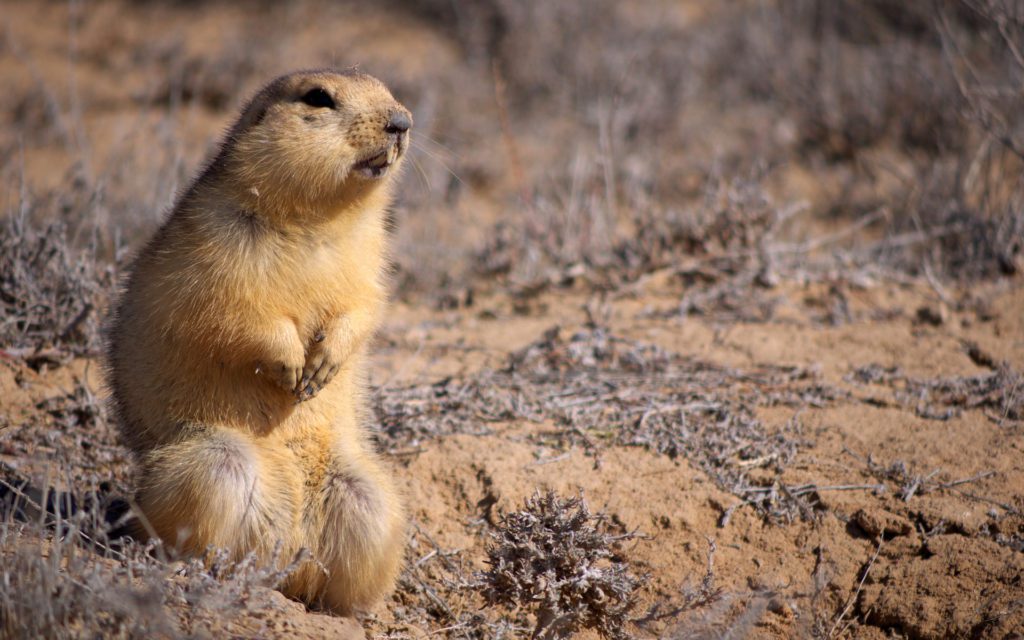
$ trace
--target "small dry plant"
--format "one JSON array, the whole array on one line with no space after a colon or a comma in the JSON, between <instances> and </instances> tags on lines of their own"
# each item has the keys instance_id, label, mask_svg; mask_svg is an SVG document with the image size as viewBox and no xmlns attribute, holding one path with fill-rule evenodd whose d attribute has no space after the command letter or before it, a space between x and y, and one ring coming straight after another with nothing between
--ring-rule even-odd
<instances>
[{"instance_id":1,"label":"small dry plant","mask_svg":"<svg viewBox=\"0 0 1024 640\"><path fill-rule=\"evenodd\" d=\"M583 628L595 629L606 638L627 638L628 615L635 603L634 594L640 582L616 551L624 541L635 539L636 533L614 535L608 532L607 519L603 514L592 514L582 496L563 499L550 491L544 494L536 493L525 501L524 509L502 515L487 551L490 569L482 574L485 597L489 603L532 608L537 615L533 638L563 638Z\"/></svg>"},{"instance_id":2,"label":"small dry plant","mask_svg":"<svg viewBox=\"0 0 1024 640\"><path fill-rule=\"evenodd\" d=\"M284 600L270 590L297 567L298 560L280 570L259 566L250 558L233 563L224 552L213 552L205 558L171 563L160 545L119 544L106 538L101 514L83 510L66 517L62 510L35 505L33 522L17 522L13 516L26 513L25 497L18 487L13 487L20 495L0 502L12 507L0 521L0 638L141 638L266 637L273 631L270 610L280 609Z\"/></svg>"},{"instance_id":3,"label":"small dry plant","mask_svg":"<svg viewBox=\"0 0 1024 640\"><path fill-rule=\"evenodd\" d=\"M884 385L891 388L896 402L901 406L913 409L918 416L928 419L947 420L958 416L965 410L981 409L992 422L1002 425L1024 422L1024 375L1004 363L999 363L992 372L973 376L958 376L930 379L921 379L910 377L897 368L888 368L875 364L856 368L847 379L864 384Z\"/></svg>"},{"instance_id":4,"label":"small dry plant","mask_svg":"<svg viewBox=\"0 0 1024 640\"><path fill-rule=\"evenodd\" d=\"M114 277L112 268L101 263L90 249L77 250L72 247L64 224L56 223L41 228L31 223L25 214L16 214L0 220L0 308L2 315L0 322L0 345L9 356L20 358L35 369L60 364L74 356L95 354L99 345L99 323L97 311L100 299L112 285Z\"/></svg>"},{"instance_id":5,"label":"small dry plant","mask_svg":"<svg viewBox=\"0 0 1024 640\"><path fill-rule=\"evenodd\" d=\"M796 454L800 444L795 428L772 429L757 417L758 406L825 407L842 397L842 391L821 383L819 374L810 368L763 365L747 370L736 370L680 356L653 345L622 338L600 327L589 327L570 334L555 326L522 350L511 354L504 369L480 371L471 376L444 379L436 383L381 389L377 396L377 415L384 447L392 451L420 446L421 442L453 433L487 434L489 424L514 421L554 424L554 429L537 429L530 437L556 447L581 446L597 457L605 446L638 446L672 457L685 457L711 476L719 485L772 519L788 522L809 515L809 511L783 492L754 479L755 471L767 469L779 474Z\"/></svg>"}]
</instances>

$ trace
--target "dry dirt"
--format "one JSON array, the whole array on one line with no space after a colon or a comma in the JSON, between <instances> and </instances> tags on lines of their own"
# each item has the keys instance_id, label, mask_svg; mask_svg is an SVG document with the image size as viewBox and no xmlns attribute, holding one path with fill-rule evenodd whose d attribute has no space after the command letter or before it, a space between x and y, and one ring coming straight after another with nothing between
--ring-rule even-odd
<instances>
[{"instance_id":1,"label":"dry dirt","mask_svg":"<svg viewBox=\"0 0 1024 640\"><path fill-rule=\"evenodd\" d=\"M413 295L398 295L377 342L371 379L381 443L407 496L411 521L407 571L397 593L359 621L369 637L491 637L504 619L506 638L528 635L531 611L488 607L473 582L485 565L488 530L538 490L584 496L593 511L605 511L616 531L639 533L617 553L642 580L630 633L638 637L1015 638L1024 630L1024 291L1020 276L964 289L920 279L784 278L759 291L772 299L773 312L760 321L733 315L674 314L690 283L675 269L666 267L623 287L600 292L578 283L527 294L484 287L454 310ZM373 71L398 84L424 73L449 83L459 54L440 36L399 15L393 21L381 11L336 9L317 16L307 3L274 14L294 28L287 39L260 47L270 28L242 4L189 7L72 3L0 3L5 43L0 72L10 95L36 96L40 104L10 104L43 118L37 130L6 131L0 149L23 157L5 166L0 202L16 202L19 190L60 191L79 172L107 181L111 195L99 211L123 221L129 251L151 226L201 158L243 95L273 71L319 63L373 61ZM85 357L41 372L0 353L0 468L41 485L49 480L72 490L105 478L122 495L130 494L132 468L104 416L77 415L66 397L105 393L99 361ZM414 203L439 204L415 185L446 179L445 163L408 170L396 242L426 261L449 242L483 233L476 216L493 219L520 182L495 169L488 155L504 153L500 136L471 120L461 130L467 190L443 221L416 221ZM360 637L357 623L316 613L264 589L246 614L221 631L240 637ZM152 65L197 64L206 57L231 63L225 71L200 66L209 93L175 107L176 88L135 71ZM670 446L642 430L669 409L698 421L691 434ZM805 166L781 173L778 197L819 197ZM483 121L497 117L491 95L469 93ZM526 135L518 152L531 173L538 141ZM439 97L419 91L409 106L427 112ZM53 114L44 103L68 104L73 95L84 107ZM78 21L73 64L67 42L68 21ZM565 372L575 364L595 377L580 381ZM530 354L558 370L545 375L533 359L515 369ZM681 10L678 21L698 20L701 9ZM416 113L427 130L443 116ZM818 220L807 228L834 230L837 224ZM704 584L707 602L687 600Z\"/></svg>"},{"instance_id":2,"label":"dry dirt","mask_svg":"<svg viewBox=\"0 0 1024 640\"><path fill-rule=\"evenodd\" d=\"M655 287L634 298L607 302L609 333L651 343L710 365L748 371L767 364L815 368L817 382L845 392L824 406L763 407L756 412L768 432L785 432L799 444L785 467L772 459L738 460L752 481L778 487L817 487L805 494L807 514L790 522L770 520L683 456L674 458L635 446L562 446L545 438L557 425L481 418L471 434L444 435L393 450L392 462L407 496L413 527L410 562L430 561L438 549L465 565L465 575L484 568L484 533L491 514L518 508L539 487L570 495L582 491L594 510L604 510L619 527L644 534L623 552L638 572L647 574L636 613L651 613L636 634L663 636L679 624L692 629L706 615L725 625L746 609L759 608L750 637L788 637L812 633L814 625L840 629L855 619L857 637L886 637L886 629L898 629L909 637L1008 637L1022 625L1024 441L1020 422L1001 416L998 406L965 410L943 420L916 416L916 398L899 399L890 387L851 381L850 372L867 364L895 367L918 379L990 374L970 359L963 345L973 341L1017 370L1024 368L1024 289L994 292L991 319L984 321L954 313L940 326L923 325L905 312L885 322L854 322L835 329L797 321L719 326L699 320L661 321L637 319L642 306L679 292ZM537 312L520 317L503 297L486 298L471 312L433 312L398 304L383 331L372 381L387 388L434 382L500 366L508 354L529 345L554 325L568 335L586 326L585 296L568 292L539 298ZM70 393L78 375L101 394L102 382L93 364L80 361L40 376L6 361L1 380L7 424L2 462L29 476L42 477L55 452L23 429L58 429L51 420L30 417L42 401ZM705 575L710 540L714 542L714 584L727 606L681 617L672 615L685 589L695 587ZM402 620L400 599L383 603L366 622L370 633L417 634L439 630ZM862 290L862 303L914 309L930 296L909 286ZM331 628L330 619L290 604L286 616L291 632ZM453 601L470 611L483 605L470 590ZM785 298L798 308L811 293L794 289ZM912 496L901 497L911 476L925 479ZM907 478L888 474L895 463L904 464ZM124 473L124 461L113 455L107 463ZM56 435L89 442L89 433Z\"/></svg>"}]
</instances>

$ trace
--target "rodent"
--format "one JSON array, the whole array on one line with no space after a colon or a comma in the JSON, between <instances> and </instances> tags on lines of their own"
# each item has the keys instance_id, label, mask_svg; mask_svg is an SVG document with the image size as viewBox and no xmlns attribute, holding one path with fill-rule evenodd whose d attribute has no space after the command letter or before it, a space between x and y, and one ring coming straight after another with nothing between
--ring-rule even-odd
<instances>
[{"instance_id":1,"label":"rodent","mask_svg":"<svg viewBox=\"0 0 1024 640\"><path fill-rule=\"evenodd\" d=\"M108 329L107 368L120 433L138 463L138 503L140 524L183 553L198 555L210 547L226 548L236 559L253 552L264 562L285 563L305 547L312 556L279 587L285 594L343 615L370 607L392 588L404 554L405 520L400 494L370 440L363 403L366 349L386 302L387 240L386 215L398 171L409 145L412 117L379 80L357 71L314 70L291 73L273 80L247 104L208 165L178 199L168 219L134 260Z\"/></svg>"}]
</instances>

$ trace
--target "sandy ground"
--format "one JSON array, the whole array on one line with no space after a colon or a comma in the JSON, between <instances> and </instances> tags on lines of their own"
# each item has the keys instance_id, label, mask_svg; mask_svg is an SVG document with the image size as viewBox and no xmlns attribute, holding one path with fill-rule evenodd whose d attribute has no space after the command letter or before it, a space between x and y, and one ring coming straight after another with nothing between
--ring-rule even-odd
<instances>
[{"instance_id":1,"label":"sandy ground","mask_svg":"<svg viewBox=\"0 0 1024 640\"><path fill-rule=\"evenodd\" d=\"M662 636L679 624L690 629L707 617L722 625L751 609L756 615L751 637L790 637L854 623L857 637L886 637L885 629L898 628L910 637L1002 637L1024 624L1024 613L1018 605L1024 561L1020 556L1024 476L1021 424L1000 415L998 405L955 410L947 420L921 417L917 397L901 397L888 385L858 383L849 374L857 368L877 364L921 379L992 374L969 357L964 345L971 342L1015 368L1024 367L1024 289L994 292L988 320L950 313L940 326L923 323L904 311L883 322L864 320L833 328L795 321L721 326L701 320L654 321L637 317L644 306L679 293L657 288L606 305L609 333L650 343L713 367L752 371L765 364L814 368L816 383L843 392L823 405L759 407L756 414L768 433L782 433L797 443L795 455L784 464L774 460L742 460L749 481L806 492L792 522L771 520L692 462L633 446L564 447L544 436L558 425L520 421L480 421L474 434L448 434L393 449L391 459L407 498L413 527L410 558L417 562L439 548L467 574L485 569L485 531L494 514L518 508L535 490L551 488L566 496L582 492L594 510L604 510L617 526L643 534L624 552L637 571L647 575L636 612L651 614L635 633ZM382 333L372 380L386 388L437 382L452 376L471 378L539 339L553 325L569 335L585 326L587 296L568 292L539 299L540 311L521 317L499 296L480 301L477 311L434 312L399 304ZM39 377L7 362L1 380L8 424L3 462L23 473L39 477L50 460L46 446L20 429L56 429L50 419L24 419L48 398L67 394L76 375L102 394L94 363L80 361ZM673 617L671 610L706 574L709 544L714 543L713 580L721 599L706 610ZM859 292L864 308L914 308L928 298L928 291L880 287ZM371 633L432 631L402 619L403 595L382 604L366 622ZM793 288L784 297L798 309L813 292ZM470 591L455 600L465 609L482 606ZM307 624L329 624L322 615L309 614ZM307 618L293 603L289 617ZM124 473L123 459L108 462Z\"/></svg>"},{"instance_id":2,"label":"sandy ground","mask_svg":"<svg viewBox=\"0 0 1024 640\"><path fill-rule=\"evenodd\" d=\"M396 594L357 622L318 614L265 589L259 597L275 602L258 619L236 618L227 631L239 636L332 637L368 637L490 637L498 620L510 621L506 637L520 637L531 623L530 610L487 607L472 580L486 568L488 530L538 490L584 496L593 511L603 511L616 531L638 533L618 553L642 580L629 632L637 637L674 637L733 632L755 638L821 637L1012 638L1024 627L1024 288L1019 278L966 288L937 288L922 280L783 279L764 290L774 309L765 319L674 314L689 286L675 269L664 269L622 288L599 294L578 283L525 296L482 287L471 304L448 310L416 296L399 294L378 339L371 374L377 423L399 426L378 438L405 492L410 514L409 567ZM380 13L335 11L309 21L308 7L280 13L288 25L308 25L249 59L236 53L266 35L243 6L209 6L185 38L188 13L159 4L145 12L99 3L5 4L6 49L0 67L12 95L73 107L38 111L37 129L5 130L3 151L23 154L21 163L5 165L2 200L8 206L22 189L58 193L80 172L111 184L106 210L130 235L149 230L208 147L254 76L319 61L371 59L397 85L454 63L458 55L444 39L401 18L389 23ZM646 383L615 358L586 364L594 375L623 381L608 391L609 407L650 405L656 409L682 392L736 409L749 431L717 434L713 419L693 434L698 449L665 449L656 442L625 441L607 425L630 426L591 412L570 426L563 411L497 415L461 403L454 390L472 387L506 400L501 381L526 384L505 371L526 352L558 361L600 339L666 361L669 374L647 373ZM38 374L16 358L0 358L0 460L5 470L41 484L56 467L65 485L106 479L123 495L131 491L131 465L104 417L69 418L63 403L77 393L105 397L99 360L82 358ZM444 247L445 238L480 235L472 215L492 216L517 182L494 170L487 157L501 142L471 119L456 129L465 144L466 191L444 221L400 224L398 246ZM207 73L206 94L183 100L172 84L131 71L173 61L185 72ZM778 191L815 201L823 188L805 166L780 172ZM444 117L429 111L439 98L409 84L426 131L444 130ZM402 432L401 408L415 399L426 430ZM406 179L443 181L447 168L428 164ZM323 40L323 30L332 30L337 42L373 41L373 48L350 50ZM79 20L70 76L66 20ZM492 101L467 93L484 121L494 115ZM567 401L595 402L567 383ZM402 207L418 202L415 185L403 194ZM225 62L224 71L198 64L207 58ZM531 167L534 139L520 148ZM5 96L5 108L33 107ZM713 455L699 449L701 442L714 443Z\"/></svg>"}]
</instances>

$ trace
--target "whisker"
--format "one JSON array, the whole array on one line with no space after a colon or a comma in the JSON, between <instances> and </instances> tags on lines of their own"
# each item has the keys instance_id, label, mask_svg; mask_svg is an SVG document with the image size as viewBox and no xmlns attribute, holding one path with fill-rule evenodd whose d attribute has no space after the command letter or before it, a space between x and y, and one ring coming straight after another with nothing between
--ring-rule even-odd
<instances>
[{"instance_id":1,"label":"whisker","mask_svg":"<svg viewBox=\"0 0 1024 640\"><path fill-rule=\"evenodd\" d=\"M419 144L415 140L411 142L410 146L422 152L432 158L439 160L445 155L431 150L424 146Z\"/></svg>"},{"instance_id":2,"label":"whisker","mask_svg":"<svg viewBox=\"0 0 1024 640\"><path fill-rule=\"evenodd\" d=\"M420 177L424 187L428 193L433 191L433 189L429 179L418 160L414 156L410 156L410 160L417 173Z\"/></svg>"},{"instance_id":3,"label":"whisker","mask_svg":"<svg viewBox=\"0 0 1024 640\"><path fill-rule=\"evenodd\" d=\"M448 173L461 184L465 184L461 177L451 169L451 168L440 156L421 146L416 144L416 141L412 141L410 145L425 154L426 156L435 161Z\"/></svg>"},{"instance_id":4,"label":"whisker","mask_svg":"<svg viewBox=\"0 0 1024 640\"><path fill-rule=\"evenodd\" d=\"M437 147L452 155L457 157L458 155L454 150L423 133L417 133L416 138L428 142Z\"/></svg>"}]
</instances>

